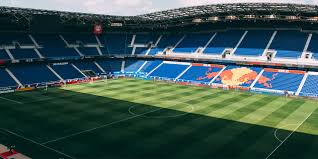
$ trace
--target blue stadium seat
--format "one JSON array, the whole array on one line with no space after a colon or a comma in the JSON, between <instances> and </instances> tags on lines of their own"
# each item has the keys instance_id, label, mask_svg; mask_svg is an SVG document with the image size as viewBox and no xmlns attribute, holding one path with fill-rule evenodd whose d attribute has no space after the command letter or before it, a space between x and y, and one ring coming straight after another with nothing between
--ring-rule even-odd
<instances>
[{"instance_id":1,"label":"blue stadium seat","mask_svg":"<svg viewBox=\"0 0 318 159\"><path fill-rule=\"evenodd\" d=\"M6 69L2 69L1 67L0 72L0 87L9 87L18 86L18 85L14 80L5 70Z\"/></svg>"},{"instance_id":2,"label":"blue stadium seat","mask_svg":"<svg viewBox=\"0 0 318 159\"><path fill-rule=\"evenodd\" d=\"M155 34L144 33L144 34L139 33L138 35L137 33L135 39L134 44L142 44L146 45L150 43L151 41L154 45L155 44L159 37L159 35Z\"/></svg>"},{"instance_id":3,"label":"blue stadium seat","mask_svg":"<svg viewBox=\"0 0 318 159\"><path fill-rule=\"evenodd\" d=\"M244 31L238 30L231 30L223 32L218 32L217 34L212 41L203 52L205 54L218 55L222 54L225 49L228 48L235 48L235 46L236 46L243 35L244 33Z\"/></svg>"},{"instance_id":4,"label":"blue stadium seat","mask_svg":"<svg viewBox=\"0 0 318 159\"><path fill-rule=\"evenodd\" d=\"M0 49L0 59L3 60L10 60L10 58L4 49Z\"/></svg>"},{"instance_id":5,"label":"blue stadium seat","mask_svg":"<svg viewBox=\"0 0 318 159\"><path fill-rule=\"evenodd\" d=\"M78 33L74 34L63 34L64 39L70 44L78 44L78 42L79 42L85 45L98 45L97 41L94 34L83 34Z\"/></svg>"},{"instance_id":6,"label":"blue stadium seat","mask_svg":"<svg viewBox=\"0 0 318 159\"><path fill-rule=\"evenodd\" d=\"M317 60L318 60L318 44L317 46L318 42L318 34L314 33L313 33L310 43L307 50L308 52L312 52L313 54L313 58Z\"/></svg>"},{"instance_id":7,"label":"blue stadium seat","mask_svg":"<svg viewBox=\"0 0 318 159\"><path fill-rule=\"evenodd\" d=\"M131 44L132 36L133 36L132 34L116 33L109 33L111 34L107 34L99 36L99 38L104 47L101 47L102 53L106 55L123 54L131 54L132 50L132 47L127 47Z\"/></svg>"},{"instance_id":8,"label":"blue stadium seat","mask_svg":"<svg viewBox=\"0 0 318 159\"><path fill-rule=\"evenodd\" d=\"M180 75L189 65L180 64L176 63L164 63L149 75L151 77L158 77L168 79L174 79Z\"/></svg>"},{"instance_id":9,"label":"blue stadium seat","mask_svg":"<svg viewBox=\"0 0 318 159\"><path fill-rule=\"evenodd\" d=\"M150 55L154 55L158 53L159 52L161 52L168 47L174 47L183 36L184 35L176 34L172 34L168 35L163 35L156 48L151 49L149 53L147 54Z\"/></svg>"},{"instance_id":10,"label":"blue stadium seat","mask_svg":"<svg viewBox=\"0 0 318 159\"><path fill-rule=\"evenodd\" d=\"M40 58L37 53L36 53L34 49L11 49L10 51L14 58L17 59L35 59Z\"/></svg>"},{"instance_id":11,"label":"blue stadium seat","mask_svg":"<svg viewBox=\"0 0 318 159\"><path fill-rule=\"evenodd\" d=\"M28 35L29 34L21 33L0 33L0 45L2 45L13 46L13 42L17 42L21 45L34 45L34 44Z\"/></svg>"},{"instance_id":12,"label":"blue stadium seat","mask_svg":"<svg viewBox=\"0 0 318 159\"><path fill-rule=\"evenodd\" d=\"M96 47L78 47L78 49L83 55L90 56L99 56L100 55Z\"/></svg>"},{"instance_id":13,"label":"blue stadium seat","mask_svg":"<svg viewBox=\"0 0 318 159\"><path fill-rule=\"evenodd\" d=\"M73 63L78 69L83 70L91 70L95 72L96 74L100 74L103 73L102 70L99 69L93 61L76 61L78 62L73 62Z\"/></svg>"},{"instance_id":14,"label":"blue stadium seat","mask_svg":"<svg viewBox=\"0 0 318 159\"><path fill-rule=\"evenodd\" d=\"M299 95L304 96L312 96L317 97L318 95L318 75L308 75L308 76L302 88L302 90L301 90Z\"/></svg>"},{"instance_id":15,"label":"blue stadium seat","mask_svg":"<svg viewBox=\"0 0 318 159\"><path fill-rule=\"evenodd\" d=\"M179 81L189 82L193 82L208 83L216 76L212 76L215 75L220 71L223 69L220 67L210 66L205 66L201 65L201 66L196 65L192 65L190 69L185 72L179 79Z\"/></svg>"},{"instance_id":16,"label":"blue stadium seat","mask_svg":"<svg viewBox=\"0 0 318 159\"><path fill-rule=\"evenodd\" d=\"M64 58L68 58L79 57L80 55L78 54L74 48L66 48L66 44L62 41L58 35L46 34L41 34L37 35L34 35L34 38L37 40L38 44L42 46L44 48L39 49L40 53L45 57L52 58L59 58L63 59Z\"/></svg>"},{"instance_id":17,"label":"blue stadium seat","mask_svg":"<svg viewBox=\"0 0 318 159\"><path fill-rule=\"evenodd\" d=\"M118 59L109 59L105 60L101 60L96 62L106 71L104 72L108 73L121 72L122 62L122 60Z\"/></svg>"},{"instance_id":18,"label":"blue stadium seat","mask_svg":"<svg viewBox=\"0 0 318 159\"><path fill-rule=\"evenodd\" d=\"M13 66L9 68L10 70L15 76L23 85L36 84L50 82L55 82L61 80L56 76L55 76L53 72L46 67L48 66L41 64L30 64L28 65L23 65Z\"/></svg>"},{"instance_id":19,"label":"blue stadium seat","mask_svg":"<svg viewBox=\"0 0 318 159\"><path fill-rule=\"evenodd\" d=\"M146 54L148 49L148 48L143 47L139 47L135 49L135 55L140 54Z\"/></svg>"},{"instance_id":20,"label":"blue stadium seat","mask_svg":"<svg viewBox=\"0 0 318 159\"><path fill-rule=\"evenodd\" d=\"M51 66L55 72L59 75L65 80L78 79L86 77L84 76L70 64L52 64Z\"/></svg>"},{"instance_id":21,"label":"blue stadium seat","mask_svg":"<svg viewBox=\"0 0 318 159\"><path fill-rule=\"evenodd\" d=\"M278 72L264 71L264 74L263 72L262 77L268 79L266 80L262 79L263 81L262 83L260 79L257 83L256 83L254 87L257 88L271 89L275 90L288 91L292 91L296 92L302 80L304 75L302 74L287 73L283 72Z\"/></svg>"},{"instance_id":22,"label":"blue stadium seat","mask_svg":"<svg viewBox=\"0 0 318 159\"><path fill-rule=\"evenodd\" d=\"M209 33L199 33L197 34L187 34L186 36L173 51L173 52L178 53L193 53L200 47L204 47L210 39L211 38L213 34Z\"/></svg>"},{"instance_id":23,"label":"blue stadium seat","mask_svg":"<svg viewBox=\"0 0 318 159\"><path fill-rule=\"evenodd\" d=\"M160 60L155 60L153 61L147 61L145 65L141 68L140 72L145 73L149 73L150 72L155 68L163 62Z\"/></svg>"},{"instance_id":24,"label":"blue stadium seat","mask_svg":"<svg viewBox=\"0 0 318 159\"><path fill-rule=\"evenodd\" d=\"M307 42L308 33L303 33L299 31L278 31L270 47L270 49L275 49L277 52L275 57L282 58L300 58L302 54L303 50L305 46L306 40Z\"/></svg>"},{"instance_id":25,"label":"blue stadium seat","mask_svg":"<svg viewBox=\"0 0 318 159\"><path fill-rule=\"evenodd\" d=\"M263 53L274 31L264 30L250 30L245 37L239 46L236 50L234 54L234 55L245 56L262 56Z\"/></svg>"},{"instance_id":26,"label":"blue stadium seat","mask_svg":"<svg viewBox=\"0 0 318 159\"><path fill-rule=\"evenodd\" d=\"M125 64L124 72L137 72L139 69L145 62L144 60L127 60L126 59Z\"/></svg>"}]
</instances>

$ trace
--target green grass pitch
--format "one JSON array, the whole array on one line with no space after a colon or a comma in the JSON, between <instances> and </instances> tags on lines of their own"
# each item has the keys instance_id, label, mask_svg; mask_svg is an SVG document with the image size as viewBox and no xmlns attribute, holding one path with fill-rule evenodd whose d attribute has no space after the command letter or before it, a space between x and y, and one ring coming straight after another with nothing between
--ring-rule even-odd
<instances>
[{"instance_id":1,"label":"green grass pitch","mask_svg":"<svg viewBox=\"0 0 318 159\"><path fill-rule=\"evenodd\" d=\"M292 158L311 159L318 158L318 101L254 94L244 92L228 91L207 88L133 79L116 79L105 81L75 85L70 85L60 88L51 88L47 91L41 90L0 95L0 144L10 145L14 144L19 151L35 159L164 159L212 159L288 159Z\"/></svg>"}]
</instances>

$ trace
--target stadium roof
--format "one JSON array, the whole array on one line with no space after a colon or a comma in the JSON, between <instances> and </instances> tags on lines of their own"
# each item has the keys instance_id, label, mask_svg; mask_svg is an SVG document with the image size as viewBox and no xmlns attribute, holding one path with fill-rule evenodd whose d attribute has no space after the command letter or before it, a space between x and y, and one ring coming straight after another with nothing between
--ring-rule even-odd
<instances>
[{"instance_id":1,"label":"stadium roof","mask_svg":"<svg viewBox=\"0 0 318 159\"><path fill-rule=\"evenodd\" d=\"M288 4L276 3L235 3L231 4L218 4L189 7L168 10L135 16L119 16L68 12L54 11L34 9L7 7L0 7L0 23L9 25L4 20L9 20L13 23L26 26L29 26L35 23L46 24L50 24L48 19L55 19L54 23L59 23L60 25L85 26L87 27L96 24L102 24L106 27L111 28L115 27L130 28L165 28L203 23L220 23L238 21L238 22L246 20L249 21L270 21L312 23L318 24L318 6L314 5Z\"/></svg>"},{"instance_id":2,"label":"stadium roof","mask_svg":"<svg viewBox=\"0 0 318 159\"><path fill-rule=\"evenodd\" d=\"M196 17L211 15L236 15L245 14L256 15L260 14L277 15L282 13L291 15L300 16L307 16L309 15L314 16L318 16L318 6L314 5L289 4L283 3L233 3L231 4L221 4L205 5L199 6L189 7L174 9L147 14L141 15L139 17L151 20L167 20L177 18L183 18L191 16L198 16Z\"/></svg>"}]
</instances>

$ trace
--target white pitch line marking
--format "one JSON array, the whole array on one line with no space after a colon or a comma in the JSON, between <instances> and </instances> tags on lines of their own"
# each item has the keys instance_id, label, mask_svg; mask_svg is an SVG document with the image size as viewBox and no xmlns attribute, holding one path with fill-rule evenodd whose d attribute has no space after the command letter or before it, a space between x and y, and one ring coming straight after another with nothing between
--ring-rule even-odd
<instances>
[{"instance_id":1,"label":"white pitch line marking","mask_svg":"<svg viewBox=\"0 0 318 159\"><path fill-rule=\"evenodd\" d=\"M161 108L157 109L147 112L137 115L123 119L109 123L93 128L82 131L75 133L62 137L56 139L41 143L41 144L45 145L46 144L55 142L69 138L75 136L85 133L93 131L99 129L112 125L122 122L130 120L144 115L158 111L163 109L165 108Z\"/></svg>"},{"instance_id":2,"label":"white pitch line marking","mask_svg":"<svg viewBox=\"0 0 318 159\"><path fill-rule=\"evenodd\" d=\"M15 103L20 104L24 104L24 103L14 100L3 97L0 97L0 99L1 99Z\"/></svg>"},{"instance_id":3,"label":"white pitch line marking","mask_svg":"<svg viewBox=\"0 0 318 159\"><path fill-rule=\"evenodd\" d=\"M35 141L25 137L16 133L10 131L6 129L0 129L1 130L13 135L25 140L40 146L52 151L53 151L61 155L62 155L71 159L77 159L60 151L54 149L50 147L44 145Z\"/></svg>"},{"instance_id":4,"label":"white pitch line marking","mask_svg":"<svg viewBox=\"0 0 318 159\"><path fill-rule=\"evenodd\" d=\"M264 159L268 159L275 153L277 149L281 147L286 140L287 142L287 138L288 140L292 134L307 120L314 112L314 111L310 113L297 127L283 140L281 142L267 157Z\"/></svg>"}]
</instances>

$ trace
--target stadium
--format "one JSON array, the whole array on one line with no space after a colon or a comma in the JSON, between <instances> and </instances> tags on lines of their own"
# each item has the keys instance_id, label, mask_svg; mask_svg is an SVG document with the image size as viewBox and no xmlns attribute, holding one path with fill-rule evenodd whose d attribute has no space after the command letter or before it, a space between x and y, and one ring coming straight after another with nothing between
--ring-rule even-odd
<instances>
[{"instance_id":1,"label":"stadium","mask_svg":"<svg viewBox=\"0 0 318 159\"><path fill-rule=\"evenodd\" d=\"M5 159L146 159L208 159L313 159L317 159L318 133L318 6L312 5L277 3L236 3L232 4L215 4L181 8L155 12L134 16L120 16L10 7L0 7L0 158Z\"/></svg>"}]
</instances>

